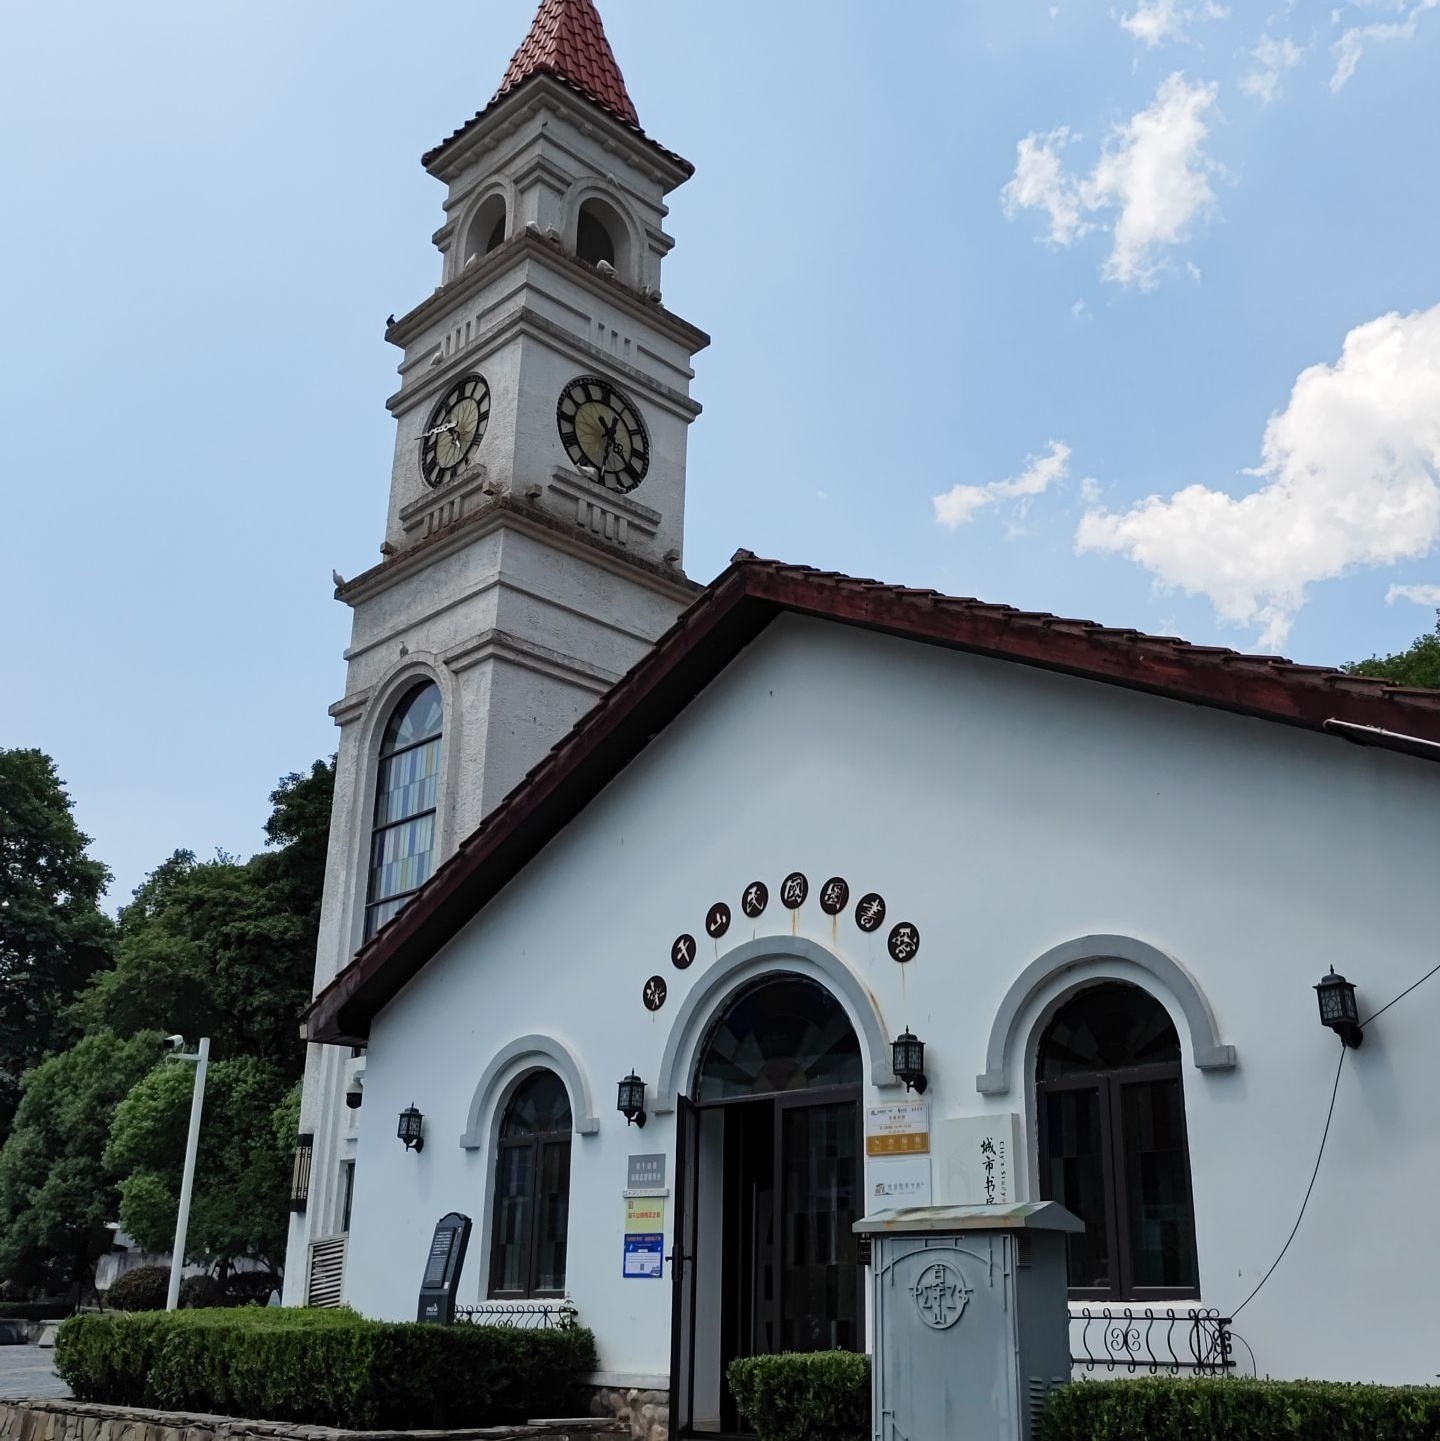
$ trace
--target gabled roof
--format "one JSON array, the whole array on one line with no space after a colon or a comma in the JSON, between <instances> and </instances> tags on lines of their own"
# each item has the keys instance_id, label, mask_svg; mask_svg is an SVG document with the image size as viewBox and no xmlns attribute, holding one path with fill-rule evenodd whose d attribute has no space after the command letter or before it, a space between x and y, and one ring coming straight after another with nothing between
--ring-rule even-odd
<instances>
[{"instance_id":1,"label":"gabled roof","mask_svg":"<svg viewBox=\"0 0 1440 1441\"><path fill-rule=\"evenodd\" d=\"M526 38L513 57L500 86L486 107L421 158L427 168L504 100L538 75L549 75L611 116L688 174L694 173L690 163L646 136L593 0L544 0Z\"/></svg>"},{"instance_id":2,"label":"gabled roof","mask_svg":"<svg viewBox=\"0 0 1440 1441\"><path fill-rule=\"evenodd\" d=\"M592 0L544 0L529 33L512 59L494 99L498 99L538 72L545 71L564 79L582 94L629 125L639 128L638 116Z\"/></svg>"},{"instance_id":3,"label":"gabled roof","mask_svg":"<svg viewBox=\"0 0 1440 1441\"><path fill-rule=\"evenodd\" d=\"M1021 663L1181 701L1406 750L1440 760L1440 691L1407 689L1338 671L1074 620L760 559L743 550L655 646L512 791L407 905L316 998L307 1014L310 1041L363 1042L373 1018L421 968L778 616L789 613L811 616L920 642Z\"/></svg>"}]
</instances>

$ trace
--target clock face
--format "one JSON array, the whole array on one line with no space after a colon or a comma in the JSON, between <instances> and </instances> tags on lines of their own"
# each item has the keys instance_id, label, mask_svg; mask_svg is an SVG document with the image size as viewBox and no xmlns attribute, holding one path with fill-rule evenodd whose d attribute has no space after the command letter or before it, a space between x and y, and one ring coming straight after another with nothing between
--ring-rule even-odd
<instances>
[{"instance_id":1,"label":"clock face","mask_svg":"<svg viewBox=\"0 0 1440 1441\"><path fill-rule=\"evenodd\" d=\"M570 382L561 393L557 408L557 421L561 439L574 466L594 471L598 480L608 489L624 492L634 489L645 479L650 463L650 436L636 407L620 390L603 378L585 375Z\"/></svg>"},{"instance_id":2,"label":"clock face","mask_svg":"<svg viewBox=\"0 0 1440 1441\"><path fill-rule=\"evenodd\" d=\"M480 445L490 415L490 392L486 380L480 374L470 374L458 380L435 407L428 420L421 441L420 460L423 478L431 487L438 487L450 479L468 462Z\"/></svg>"}]
</instances>

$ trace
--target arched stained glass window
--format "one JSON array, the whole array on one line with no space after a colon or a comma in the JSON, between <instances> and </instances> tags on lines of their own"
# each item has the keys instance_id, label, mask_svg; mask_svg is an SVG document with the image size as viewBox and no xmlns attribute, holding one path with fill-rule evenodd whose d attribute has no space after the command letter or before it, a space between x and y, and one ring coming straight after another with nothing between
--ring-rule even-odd
<instances>
[{"instance_id":1,"label":"arched stained glass window","mask_svg":"<svg viewBox=\"0 0 1440 1441\"><path fill-rule=\"evenodd\" d=\"M442 704L438 687L432 682L417 686L398 703L386 727L380 750L371 846L364 936L367 941L402 908L431 874L436 838L435 828L441 758Z\"/></svg>"},{"instance_id":2,"label":"arched stained glass window","mask_svg":"<svg viewBox=\"0 0 1440 1441\"><path fill-rule=\"evenodd\" d=\"M1198 1295L1198 1271L1178 1034L1163 1006L1138 986L1109 982L1083 990L1060 1010L1042 1039L1036 1063L1041 1195L1060 1202L1087 1223L1085 1233L1069 1237L1069 1279L1072 1298L1140 1301Z\"/></svg>"},{"instance_id":3,"label":"arched stained glass window","mask_svg":"<svg viewBox=\"0 0 1440 1441\"><path fill-rule=\"evenodd\" d=\"M800 977L788 976L762 982L736 998L712 1029L703 1046L695 1100L702 1102L768 1095L827 1086L858 1085L862 1082L862 1065L856 1032L842 1007L824 987Z\"/></svg>"},{"instance_id":4,"label":"arched stained glass window","mask_svg":"<svg viewBox=\"0 0 1440 1441\"><path fill-rule=\"evenodd\" d=\"M531 1297L563 1294L565 1289L572 1118L570 1103L563 1084L553 1072L539 1071L524 1079L513 1094L502 1118L496 1165L489 1293L493 1297Z\"/></svg>"}]
</instances>

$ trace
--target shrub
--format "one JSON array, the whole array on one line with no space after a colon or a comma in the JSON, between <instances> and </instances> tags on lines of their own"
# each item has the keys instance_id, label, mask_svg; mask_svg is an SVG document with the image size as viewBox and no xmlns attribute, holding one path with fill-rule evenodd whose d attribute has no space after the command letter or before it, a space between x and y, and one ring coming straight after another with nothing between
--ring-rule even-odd
<instances>
[{"instance_id":1,"label":"shrub","mask_svg":"<svg viewBox=\"0 0 1440 1441\"><path fill-rule=\"evenodd\" d=\"M128 1312L164 1310L168 1297L169 1269L161 1266L142 1266L125 1273L116 1279L105 1294L105 1304L111 1309Z\"/></svg>"},{"instance_id":2,"label":"shrub","mask_svg":"<svg viewBox=\"0 0 1440 1441\"><path fill-rule=\"evenodd\" d=\"M149 1408L218 1414L356 1429L448 1429L518 1421L555 1409L580 1374L595 1369L594 1336L582 1329L529 1332L505 1328L462 1325L449 1327L373 1322L342 1309L249 1308L119 1316L78 1316L64 1323L57 1338L55 1365L78 1399Z\"/></svg>"},{"instance_id":3,"label":"shrub","mask_svg":"<svg viewBox=\"0 0 1440 1441\"><path fill-rule=\"evenodd\" d=\"M761 1441L869 1441L871 1434L870 1357L843 1351L783 1354L739 1359L732 1362L726 1372L731 1391L742 1414L754 1425Z\"/></svg>"},{"instance_id":4,"label":"shrub","mask_svg":"<svg viewBox=\"0 0 1440 1441\"><path fill-rule=\"evenodd\" d=\"M1388 1387L1312 1381L1147 1378L1073 1383L1053 1393L1037 1428L1040 1441L1220 1441L1432 1441L1440 1432L1440 1387Z\"/></svg>"},{"instance_id":5,"label":"shrub","mask_svg":"<svg viewBox=\"0 0 1440 1441\"><path fill-rule=\"evenodd\" d=\"M74 1309L73 1303L63 1297L27 1302L0 1302L0 1320L45 1321L62 1318L71 1314Z\"/></svg>"},{"instance_id":6,"label":"shrub","mask_svg":"<svg viewBox=\"0 0 1440 1441\"><path fill-rule=\"evenodd\" d=\"M222 1284L213 1276L203 1273L184 1278L181 1284L179 1295L179 1307L186 1309L219 1307L225 1304Z\"/></svg>"},{"instance_id":7,"label":"shrub","mask_svg":"<svg viewBox=\"0 0 1440 1441\"><path fill-rule=\"evenodd\" d=\"M223 1284L221 1306L264 1306L268 1304L270 1295L281 1288L280 1278L268 1272L233 1272Z\"/></svg>"}]
</instances>

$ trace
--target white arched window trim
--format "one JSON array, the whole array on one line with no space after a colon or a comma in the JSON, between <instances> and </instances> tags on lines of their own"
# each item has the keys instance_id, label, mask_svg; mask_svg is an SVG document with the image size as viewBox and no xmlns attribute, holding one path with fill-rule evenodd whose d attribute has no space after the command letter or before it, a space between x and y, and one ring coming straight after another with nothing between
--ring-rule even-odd
<instances>
[{"instance_id":1,"label":"white arched window trim","mask_svg":"<svg viewBox=\"0 0 1440 1441\"><path fill-rule=\"evenodd\" d=\"M1062 1003L1083 986L1104 980L1127 981L1143 988L1167 1006L1195 1067L1207 1071L1231 1070L1238 1065L1235 1047L1222 1042L1211 1004L1192 975L1180 962L1146 942L1120 935L1090 935L1060 944L1043 954L1022 971L1006 993L991 1028L986 1055L986 1070L976 1078L976 1088L982 1095L1003 1096L1012 1090L1017 1054L1023 1054L1029 1067L1038 1035Z\"/></svg>"},{"instance_id":2,"label":"white arched window trim","mask_svg":"<svg viewBox=\"0 0 1440 1441\"><path fill-rule=\"evenodd\" d=\"M713 1021L736 993L760 978L790 974L808 978L826 988L846 1012L860 1041L869 1085L885 1089L899 1086L891 1068L891 1040L876 998L843 961L820 945L803 937L785 935L759 938L741 944L719 959L681 1003L669 1033L656 1081L652 1110L659 1115L674 1111L679 1093L688 1090L699 1049Z\"/></svg>"},{"instance_id":3,"label":"white arched window trim","mask_svg":"<svg viewBox=\"0 0 1440 1441\"><path fill-rule=\"evenodd\" d=\"M491 1149L504 1108L516 1086L528 1075L538 1070L551 1070L560 1078L570 1099L573 1129L578 1135L593 1135L599 1131L599 1120L595 1112L588 1081L570 1050L557 1039L537 1034L519 1037L498 1051L484 1071L474 1092L460 1144L465 1150Z\"/></svg>"}]
</instances>

